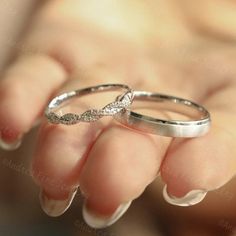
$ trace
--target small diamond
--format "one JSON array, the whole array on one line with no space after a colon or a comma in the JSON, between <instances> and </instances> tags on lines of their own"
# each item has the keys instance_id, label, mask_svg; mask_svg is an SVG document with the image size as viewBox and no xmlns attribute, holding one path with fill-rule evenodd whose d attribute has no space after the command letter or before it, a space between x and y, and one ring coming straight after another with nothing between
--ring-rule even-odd
<instances>
[{"instance_id":1,"label":"small diamond","mask_svg":"<svg viewBox=\"0 0 236 236\"><path fill-rule=\"evenodd\" d=\"M48 113L46 113L46 116L47 118L51 123L56 124L60 123L60 117L54 113L52 112Z\"/></svg>"},{"instance_id":2,"label":"small diamond","mask_svg":"<svg viewBox=\"0 0 236 236\"><path fill-rule=\"evenodd\" d=\"M122 102L125 107L129 106L132 102L133 98L133 94L129 92L130 93L126 93L123 97L117 98L121 101L119 102Z\"/></svg>"},{"instance_id":3,"label":"small diamond","mask_svg":"<svg viewBox=\"0 0 236 236\"><path fill-rule=\"evenodd\" d=\"M102 114L105 115L113 115L117 113L118 113L123 110L125 106L124 105L123 103L118 101L119 102L114 102L109 104L102 109Z\"/></svg>"},{"instance_id":4,"label":"small diamond","mask_svg":"<svg viewBox=\"0 0 236 236\"><path fill-rule=\"evenodd\" d=\"M70 113L68 113L66 114L61 117L60 118L61 123L63 124L70 125L78 123L78 121L80 118L78 115Z\"/></svg>"},{"instance_id":5,"label":"small diamond","mask_svg":"<svg viewBox=\"0 0 236 236\"><path fill-rule=\"evenodd\" d=\"M101 118L101 112L95 109L91 109L93 110L89 110L85 112L81 115L80 120L86 122L91 122L96 121Z\"/></svg>"}]
</instances>

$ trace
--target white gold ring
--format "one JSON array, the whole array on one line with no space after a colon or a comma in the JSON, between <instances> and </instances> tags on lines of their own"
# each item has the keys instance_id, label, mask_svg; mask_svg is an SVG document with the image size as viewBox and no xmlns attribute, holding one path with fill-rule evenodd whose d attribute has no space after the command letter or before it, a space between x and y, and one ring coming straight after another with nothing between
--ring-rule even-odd
<instances>
[{"instance_id":1,"label":"white gold ring","mask_svg":"<svg viewBox=\"0 0 236 236\"><path fill-rule=\"evenodd\" d=\"M104 116L113 116L118 113L127 108L132 103L133 97L133 92L127 85L119 84L105 84L72 91L70 92L64 93L52 99L48 105L45 111L45 115L50 123L56 124L60 124L71 125L76 124L80 122L93 122L98 120ZM108 91L115 91L117 90L123 90L123 94L118 97L120 99L106 105L106 106L100 109L94 109L88 110L81 114L71 113L67 113L61 116L54 111L58 110L64 103L73 98L91 94L92 93L96 93Z\"/></svg>"},{"instance_id":2,"label":"white gold ring","mask_svg":"<svg viewBox=\"0 0 236 236\"><path fill-rule=\"evenodd\" d=\"M164 105L168 103L174 105L173 110L183 115L183 111L181 111L181 108L190 108L194 113L198 117L191 120L172 120L160 119L149 116L143 115L139 113L132 111L128 108L119 113L118 113L113 117L124 125L133 129L149 133L156 134L164 136L173 137L196 137L201 136L205 134L209 131L211 122L210 113L202 106L196 103L189 100L173 96L166 95L162 94L142 91L134 91L134 100L139 100L144 101L164 103ZM119 97L116 101L120 101ZM179 110L175 109L179 107Z\"/></svg>"}]
</instances>

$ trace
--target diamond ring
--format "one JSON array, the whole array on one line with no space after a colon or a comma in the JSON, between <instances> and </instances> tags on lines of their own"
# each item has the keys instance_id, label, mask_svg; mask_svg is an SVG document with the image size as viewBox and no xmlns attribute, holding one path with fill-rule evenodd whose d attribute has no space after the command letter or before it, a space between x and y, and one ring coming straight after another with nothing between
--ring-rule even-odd
<instances>
[{"instance_id":1,"label":"diamond ring","mask_svg":"<svg viewBox=\"0 0 236 236\"><path fill-rule=\"evenodd\" d=\"M50 123L57 124L71 125L76 124L80 122L93 122L98 120L104 116L113 116L118 113L127 108L132 103L133 97L133 92L127 85L119 84L103 84L97 86L89 87L64 93L52 99L48 105L45 111L45 115ZM100 109L92 109L88 110L81 114L71 113L67 113L63 115L56 114L56 112L64 103L73 98L91 94L92 93L96 93L108 91L115 91L118 90L123 90L124 92L118 98L120 99L106 105L106 106Z\"/></svg>"}]
</instances>

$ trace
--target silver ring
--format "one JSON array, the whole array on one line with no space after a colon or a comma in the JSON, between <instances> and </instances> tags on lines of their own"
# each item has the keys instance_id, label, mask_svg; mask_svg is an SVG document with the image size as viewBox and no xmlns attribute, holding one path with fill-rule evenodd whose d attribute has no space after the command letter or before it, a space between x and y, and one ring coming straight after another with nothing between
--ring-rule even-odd
<instances>
[{"instance_id":1,"label":"silver ring","mask_svg":"<svg viewBox=\"0 0 236 236\"><path fill-rule=\"evenodd\" d=\"M80 122L93 122L98 120L104 116L113 116L129 106L132 102L133 98L133 92L127 85L119 84L103 84L101 85L95 86L64 93L52 99L45 110L45 116L47 117L48 121L54 124L60 124L71 125L76 124ZM96 93L108 91L115 91L120 89L125 91L119 97L119 101L117 100L107 105L101 109L94 109L88 110L81 114L81 115L73 113L67 113L61 116L54 112L59 109L62 104L73 98L82 96L87 95L92 93Z\"/></svg>"},{"instance_id":2,"label":"silver ring","mask_svg":"<svg viewBox=\"0 0 236 236\"><path fill-rule=\"evenodd\" d=\"M114 118L125 126L141 131L154 134L171 137L197 137L206 134L209 130L211 122L210 113L202 106L189 100L173 96L166 95L162 94L142 91L134 91L134 100L148 101L152 101L164 103L165 106L167 102L175 105L180 105L181 107L193 109L194 113L197 113L198 117L197 119L189 120L170 120L160 119L140 114L130 110L131 109L127 109L118 114L115 115ZM177 113L183 114L180 109ZM176 113L176 106L174 110ZM120 101L119 97L117 100Z\"/></svg>"}]
</instances>

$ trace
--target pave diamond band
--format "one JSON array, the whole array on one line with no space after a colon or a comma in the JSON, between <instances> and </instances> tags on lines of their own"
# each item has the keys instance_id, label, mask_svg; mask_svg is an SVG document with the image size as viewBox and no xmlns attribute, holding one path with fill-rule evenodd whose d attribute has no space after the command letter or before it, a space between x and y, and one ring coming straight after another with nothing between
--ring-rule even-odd
<instances>
[{"instance_id":1,"label":"pave diamond band","mask_svg":"<svg viewBox=\"0 0 236 236\"><path fill-rule=\"evenodd\" d=\"M141 131L154 134L171 137L196 137L201 136L205 134L209 131L211 122L210 113L202 106L189 100L177 97L162 94L143 91L134 91L134 100L139 100L143 101L163 103L166 111L168 111L168 105L171 105L172 107L169 111L174 111L175 113L182 114L189 117L195 117L191 120L170 120L160 119L140 114L129 109L123 110L122 112L115 115L114 118L125 126ZM192 116L189 113L189 109L191 110Z\"/></svg>"},{"instance_id":2,"label":"pave diamond band","mask_svg":"<svg viewBox=\"0 0 236 236\"><path fill-rule=\"evenodd\" d=\"M77 90L62 94L58 96L51 100L47 107L45 111L45 115L50 123L56 124L60 124L71 125L76 124L80 122L93 122L98 120L104 116L113 116L118 113L127 108L132 103L133 97L133 92L127 85L119 84L105 84ZM123 94L119 96L119 100L110 103L101 109L92 109L88 110L81 114L69 113L59 116L55 111L59 109L64 103L73 98L91 94L92 93L96 93L108 91L115 91L118 90L124 90Z\"/></svg>"}]
</instances>

